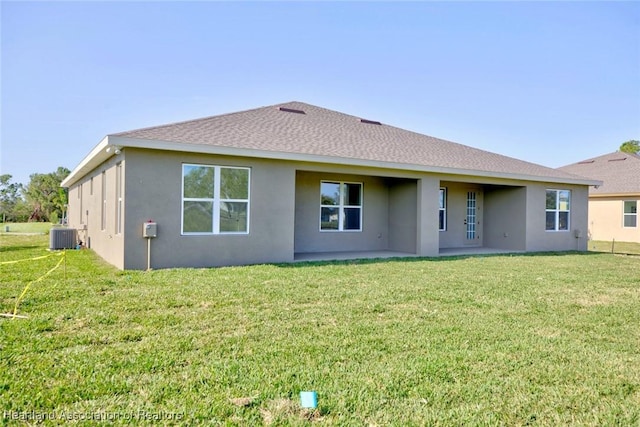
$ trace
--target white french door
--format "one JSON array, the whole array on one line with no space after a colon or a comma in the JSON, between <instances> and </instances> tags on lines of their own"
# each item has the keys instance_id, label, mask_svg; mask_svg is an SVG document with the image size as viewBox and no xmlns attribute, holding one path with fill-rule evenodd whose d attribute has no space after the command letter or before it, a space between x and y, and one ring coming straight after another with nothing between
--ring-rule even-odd
<instances>
[{"instance_id":1,"label":"white french door","mask_svg":"<svg viewBox=\"0 0 640 427\"><path fill-rule=\"evenodd\" d=\"M466 209L464 222L465 228L464 227L465 237L465 245L482 246L481 233L482 226L481 228L482 221L481 212L482 192L477 190L468 190L466 198Z\"/></svg>"}]
</instances>

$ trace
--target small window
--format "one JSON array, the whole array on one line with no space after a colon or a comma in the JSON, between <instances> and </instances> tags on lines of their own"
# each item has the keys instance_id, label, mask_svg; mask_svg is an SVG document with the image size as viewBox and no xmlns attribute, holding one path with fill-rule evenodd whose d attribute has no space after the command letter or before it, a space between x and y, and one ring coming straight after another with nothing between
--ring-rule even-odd
<instances>
[{"instance_id":1,"label":"small window","mask_svg":"<svg viewBox=\"0 0 640 427\"><path fill-rule=\"evenodd\" d=\"M243 234L249 233L249 192L250 172L249 168L183 164L182 229L183 234L226 234L230 233Z\"/></svg>"},{"instance_id":2,"label":"small window","mask_svg":"<svg viewBox=\"0 0 640 427\"><path fill-rule=\"evenodd\" d=\"M90 179L90 195L92 196L94 195L94 191L93 186L94 179L92 176Z\"/></svg>"},{"instance_id":3,"label":"small window","mask_svg":"<svg viewBox=\"0 0 640 427\"><path fill-rule=\"evenodd\" d=\"M101 174L101 230L106 230L106 225L107 221L106 217L107 201L107 190L106 173L104 170Z\"/></svg>"},{"instance_id":4,"label":"small window","mask_svg":"<svg viewBox=\"0 0 640 427\"><path fill-rule=\"evenodd\" d=\"M626 227L633 228L637 227L637 201L623 201L623 226Z\"/></svg>"},{"instance_id":5,"label":"small window","mask_svg":"<svg viewBox=\"0 0 640 427\"><path fill-rule=\"evenodd\" d=\"M568 231L570 226L570 200L571 192L568 190L556 190L550 189L546 191L546 231Z\"/></svg>"},{"instance_id":6,"label":"small window","mask_svg":"<svg viewBox=\"0 0 640 427\"><path fill-rule=\"evenodd\" d=\"M320 228L321 231L362 231L362 183L321 181Z\"/></svg>"},{"instance_id":7,"label":"small window","mask_svg":"<svg viewBox=\"0 0 640 427\"><path fill-rule=\"evenodd\" d=\"M121 235L123 224L123 181L122 162L118 162L116 166L116 233Z\"/></svg>"},{"instance_id":8,"label":"small window","mask_svg":"<svg viewBox=\"0 0 640 427\"><path fill-rule=\"evenodd\" d=\"M79 224L84 224L83 200L83 184L79 184L78 189L79 209L80 219Z\"/></svg>"},{"instance_id":9,"label":"small window","mask_svg":"<svg viewBox=\"0 0 640 427\"><path fill-rule=\"evenodd\" d=\"M447 188L440 188L439 193L439 231L446 231L446 221L447 217L446 213L447 205Z\"/></svg>"}]
</instances>

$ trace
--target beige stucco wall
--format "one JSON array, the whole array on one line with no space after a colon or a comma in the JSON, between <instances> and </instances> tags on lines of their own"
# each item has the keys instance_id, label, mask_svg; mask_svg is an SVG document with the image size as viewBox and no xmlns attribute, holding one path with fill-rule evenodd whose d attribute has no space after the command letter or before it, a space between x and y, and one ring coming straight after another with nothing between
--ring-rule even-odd
<instances>
[{"instance_id":1,"label":"beige stucco wall","mask_svg":"<svg viewBox=\"0 0 640 427\"><path fill-rule=\"evenodd\" d=\"M589 201L589 235L592 240L619 241L640 243L640 221L637 221L637 227L623 227L623 200L636 200L640 206L640 196L636 197L631 196L622 198L621 197L591 198Z\"/></svg>"},{"instance_id":2,"label":"beige stucco wall","mask_svg":"<svg viewBox=\"0 0 640 427\"><path fill-rule=\"evenodd\" d=\"M478 182L475 178L467 182L465 177L449 176L443 178L440 185L447 188L448 194L447 217L447 232L440 232L440 248L464 247L466 190L475 189L483 194L483 200L479 205L482 225L479 229L482 246L502 249L536 251L587 250L587 208L588 187L577 185L561 185L550 183L519 182L514 180L496 179L491 178ZM545 231L545 221L546 189L571 189L570 231Z\"/></svg>"},{"instance_id":3,"label":"beige stucco wall","mask_svg":"<svg viewBox=\"0 0 640 427\"><path fill-rule=\"evenodd\" d=\"M117 205L116 198L116 164L121 163L123 179L126 175L126 162L124 154L115 156L87 175L79 182L69 189L69 200L68 221L69 227L78 229L78 237L85 247L92 249L108 262L121 269L124 268L123 250L124 246L124 234L116 232ZM102 230L103 188L103 171L106 184L105 228ZM124 221L125 215L123 211L122 216Z\"/></svg>"},{"instance_id":4,"label":"beige stucco wall","mask_svg":"<svg viewBox=\"0 0 640 427\"><path fill-rule=\"evenodd\" d=\"M548 251L587 250L588 187L584 186L535 183L531 183L527 188L527 214L526 231L527 238L526 251ZM571 191L570 225L568 231L545 231L546 189L566 189Z\"/></svg>"},{"instance_id":5,"label":"beige stucco wall","mask_svg":"<svg viewBox=\"0 0 640 427\"><path fill-rule=\"evenodd\" d=\"M439 197L440 181L437 176L428 175L419 179L417 183L417 204L418 208L416 252L419 256L434 257L439 255L439 246L440 238L438 228Z\"/></svg>"},{"instance_id":6,"label":"beige stucco wall","mask_svg":"<svg viewBox=\"0 0 640 427\"><path fill-rule=\"evenodd\" d=\"M387 186L383 178L363 175L329 173L298 171L296 180L295 199L295 252L302 253L345 251L385 250L388 246L389 232L389 214L388 210L389 198ZM362 193L362 231L320 231L320 184L322 180L338 181L359 182L363 184Z\"/></svg>"},{"instance_id":7,"label":"beige stucco wall","mask_svg":"<svg viewBox=\"0 0 640 427\"><path fill-rule=\"evenodd\" d=\"M447 189L447 224L446 231L439 231L439 248L454 248L466 246L482 246L484 243L485 229L485 221L484 216L485 204L483 194L483 188L480 184L470 183L445 181L441 181L439 186ZM467 191L475 191L477 199L477 212L479 223L477 230L477 239L473 242L466 242L466 227L465 223L466 215Z\"/></svg>"},{"instance_id":8,"label":"beige stucco wall","mask_svg":"<svg viewBox=\"0 0 640 427\"><path fill-rule=\"evenodd\" d=\"M131 149L127 149L126 224L125 269L146 269L147 242L142 236L142 224L149 219L158 223L158 237L151 241L151 268L184 267L201 267L293 261L293 240L295 170L291 164L269 160ZM249 233L240 235L181 235L181 192L183 163L251 167Z\"/></svg>"},{"instance_id":9,"label":"beige stucco wall","mask_svg":"<svg viewBox=\"0 0 640 427\"><path fill-rule=\"evenodd\" d=\"M557 184L534 183L494 178L471 177L309 163L127 148L82 179L82 198L77 197L81 185L75 185L70 189L69 220L71 227L83 229L88 220L79 213L90 211L86 230L80 230L80 238L106 260L119 268L145 269L147 260L147 241L142 236L142 224L150 219L158 222L158 237L151 241L151 268L184 267L200 267L293 261L295 252L396 250L426 256L438 256L439 248L465 247L465 220L466 191L479 191L480 245L505 249L536 251L587 250L587 186L560 186L572 191L571 225L569 232L545 232L545 192L547 188L560 188ZM241 235L181 235L182 163L251 167L250 233ZM363 231L345 232L320 232L319 225L320 180L363 182ZM125 180L124 235L116 233L115 166L122 161ZM438 194L440 187L447 187L447 232L438 232ZM107 192L107 226L101 231L101 172L106 172ZM93 193L89 190L93 176ZM575 237L575 230L579 230L579 238Z\"/></svg>"},{"instance_id":10,"label":"beige stucco wall","mask_svg":"<svg viewBox=\"0 0 640 427\"><path fill-rule=\"evenodd\" d=\"M526 229L525 225L527 218L526 187L519 186L485 186L484 191L484 244L488 247L511 250L526 250Z\"/></svg>"},{"instance_id":11,"label":"beige stucco wall","mask_svg":"<svg viewBox=\"0 0 640 427\"><path fill-rule=\"evenodd\" d=\"M389 213L389 236L388 249L395 251L411 253L416 253L417 227L417 181L405 179L399 180L395 180L388 179L389 203L388 211Z\"/></svg>"}]
</instances>

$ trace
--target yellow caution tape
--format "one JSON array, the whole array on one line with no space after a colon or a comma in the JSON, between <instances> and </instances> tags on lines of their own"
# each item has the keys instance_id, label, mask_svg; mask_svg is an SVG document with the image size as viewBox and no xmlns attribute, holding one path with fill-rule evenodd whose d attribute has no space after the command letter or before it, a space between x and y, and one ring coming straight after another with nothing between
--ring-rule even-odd
<instances>
[{"instance_id":1,"label":"yellow caution tape","mask_svg":"<svg viewBox=\"0 0 640 427\"><path fill-rule=\"evenodd\" d=\"M63 254L61 253L59 254L51 254L38 257L9 261L0 262L0 265L11 264L20 263L20 262L37 260L44 259L51 257L55 255L61 256Z\"/></svg>"},{"instance_id":2,"label":"yellow caution tape","mask_svg":"<svg viewBox=\"0 0 640 427\"><path fill-rule=\"evenodd\" d=\"M22 292L18 298L15 304L13 312L13 316L14 320L17 316L18 307L20 303L31 286L32 284L37 283L41 281L48 276L60 266L66 258L66 251L61 252L61 258L55 266L42 276L37 279L32 281L27 284ZM53 255L48 255L48 256L36 258L37 259L46 258Z\"/></svg>"}]
</instances>

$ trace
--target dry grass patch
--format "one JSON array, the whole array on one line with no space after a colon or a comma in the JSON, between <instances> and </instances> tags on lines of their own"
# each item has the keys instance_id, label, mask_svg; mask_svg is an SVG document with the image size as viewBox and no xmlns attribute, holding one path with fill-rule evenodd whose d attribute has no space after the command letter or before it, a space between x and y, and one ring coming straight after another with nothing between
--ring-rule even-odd
<instances>
[{"instance_id":1,"label":"dry grass patch","mask_svg":"<svg viewBox=\"0 0 640 427\"><path fill-rule=\"evenodd\" d=\"M248 407L253 405L257 398L253 397L241 397L239 398L234 398L230 399L230 402L234 405L240 407Z\"/></svg>"},{"instance_id":2,"label":"dry grass patch","mask_svg":"<svg viewBox=\"0 0 640 427\"><path fill-rule=\"evenodd\" d=\"M306 421L317 422L322 421L322 417L318 409L301 408L299 403L290 399L281 398L267 401L264 408L260 408L260 412L264 423L266 425L289 423L293 421Z\"/></svg>"},{"instance_id":3,"label":"dry grass patch","mask_svg":"<svg viewBox=\"0 0 640 427\"><path fill-rule=\"evenodd\" d=\"M622 304L629 301L640 298L640 286L636 289L630 288L614 288L608 289L604 292L593 294L577 293L582 295L576 295L576 303L581 306L586 307L602 306ZM640 277L638 279L640 282Z\"/></svg>"}]
</instances>

